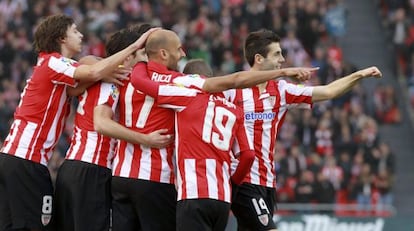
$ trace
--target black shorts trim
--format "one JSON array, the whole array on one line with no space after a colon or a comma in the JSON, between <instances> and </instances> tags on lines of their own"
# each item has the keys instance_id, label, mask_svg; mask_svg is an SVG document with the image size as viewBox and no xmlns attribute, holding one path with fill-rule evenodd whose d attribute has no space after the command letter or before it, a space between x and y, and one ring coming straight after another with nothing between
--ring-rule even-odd
<instances>
[{"instance_id":1,"label":"black shorts trim","mask_svg":"<svg viewBox=\"0 0 414 231\"><path fill-rule=\"evenodd\" d=\"M238 186L233 186L233 192L232 203L231 208L233 213L237 220L239 230L255 230L259 231L264 230L275 229L276 226L273 220L273 216L275 208L276 194L276 189L247 183L243 183L242 185Z\"/></svg>"},{"instance_id":2,"label":"black shorts trim","mask_svg":"<svg viewBox=\"0 0 414 231\"><path fill-rule=\"evenodd\" d=\"M177 193L174 185L172 184L162 183L144 180L120 177L112 177L112 231L127 231L140 230L163 231L161 230L171 231L175 230L176 224L176 215Z\"/></svg>"},{"instance_id":3,"label":"black shorts trim","mask_svg":"<svg viewBox=\"0 0 414 231\"><path fill-rule=\"evenodd\" d=\"M0 153L0 230L17 229L25 229L48 230L52 214L53 187L50 175L47 167L39 163L13 156L8 154Z\"/></svg>"},{"instance_id":4,"label":"black shorts trim","mask_svg":"<svg viewBox=\"0 0 414 231\"><path fill-rule=\"evenodd\" d=\"M110 226L111 191L111 181L112 177L111 170L105 167L77 160L65 160L59 169L56 180L56 184L54 210L54 223L58 231L102 231L109 230Z\"/></svg>"}]
</instances>

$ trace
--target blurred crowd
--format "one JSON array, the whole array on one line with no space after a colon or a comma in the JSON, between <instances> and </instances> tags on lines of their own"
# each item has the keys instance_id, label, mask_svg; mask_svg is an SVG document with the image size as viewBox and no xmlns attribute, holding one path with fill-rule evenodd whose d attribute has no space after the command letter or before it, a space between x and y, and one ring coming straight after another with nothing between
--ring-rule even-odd
<instances>
[{"instance_id":1,"label":"blurred crowd","mask_svg":"<svg viewBox=\"0 0 414 231\"><path fill-rule=\"evenodd\" d=\"M412 108L414 111L414 1L408 0L377 0L381 16L383 20L382 22L387 30L388 38L393 43L396 57L396 69L403 78L404 83L408 86L407 91Z\"/></svg>"},{"instance_id":2,"label":"blurred crowd","mask_svg":"<svg viewBox=\"0 0 414 231\"><path fill-rule=\"evenodd\" d=\"M316 76L308 84L325 84L356 70L355 65L343 59L341 48L336 43L336 38L346 34L346 10L341 0L163 0L156 1L144 0L74 0L0 0L0 140L4 139L7 134L13 115L26 80L31 74L31 68L37 58L31 46L34 28L44 16L59 13L71 14L84 36L84 48L81 56L88 54L99 56L106 56L104 46L106 38L117 29L144 22L174 30L182 40L188 58L202 58L211 65L216 75L228 73L249 68L243 57L243 42L249 32L263 28L271 29L282 37L281 45L285 53L286 62L283 66L316 66L320 67ZM368 112L363 88L359 86L349 93L336 100L315 104L313 111L304 111L294 110L287 114L279 135L275 154L277 177L278 202L283 203L333 203L354 204L366 209L382 210L384 206L392 204L392 191L394 172L394 155L387 144L378 137L378 123L399 123L398 112L391 112L397 103L393 90L383 86L378 86L375 96L375 112ZM72 130L72 121L69 117L66 130L50 163L51 174L56 172L66 151ZM407 64L407 73L414 73L412 66Z\"/></svg>"}]
</instances>

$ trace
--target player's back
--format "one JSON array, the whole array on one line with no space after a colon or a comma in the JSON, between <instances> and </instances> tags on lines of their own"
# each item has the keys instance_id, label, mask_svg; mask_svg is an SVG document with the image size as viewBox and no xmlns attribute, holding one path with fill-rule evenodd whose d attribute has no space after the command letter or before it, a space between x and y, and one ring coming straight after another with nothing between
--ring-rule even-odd
<instances>
[{"instance_id":1,"label":"player's back","mask_svg":"<svg viewBox=\"0 0 414 231\"><path fill-rule=\"evenodd\" d=\"M233 104L224 99L223 94L215 94L199 93L193 100L184 110L177 112L177 129L176 134L177 144L178 180L178 199L207 198L220 200L230 202L230 157L236 141L236 134L243 123L242 111Z\"/></svg>"}]
</instances>

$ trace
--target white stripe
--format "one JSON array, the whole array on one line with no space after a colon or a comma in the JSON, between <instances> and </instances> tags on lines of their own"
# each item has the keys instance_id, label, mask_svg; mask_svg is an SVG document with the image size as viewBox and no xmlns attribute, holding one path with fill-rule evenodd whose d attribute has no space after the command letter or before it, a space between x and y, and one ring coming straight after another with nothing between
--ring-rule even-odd
<instances>
[{"instance_id":1,"label":"white stripe","mask_svg":"<svg viewBox=\"0 0 414 231\"><path fill-rule=\"evenodd\" d=\"M271 138L272 126L272 120L263 120L262 129L262 141L261 146L262 158L264 162L264 166L266 169L266 184L269 188L273 186L273 178L272 169L273 167L272 162L273 158L269 155L271 155L270 151L270 147L272 136ZM263 107L266 108L272 108L272 106L269 101L270 100L263 100ZM264 112L272 112L272 110L268 110Z\"/></svg>"},{"instance_id":2,"label":"white stripe","mask_svg":"<svg viewBox=\"0 0 414 231\"><path fill-rule=\"evenodd\" d=\"M132 159L134 151L134 145L129 143L128 142L125 148L125 154L123 163L121 167L120 176L123 177L129 177L130 171L131 171L131 167Z\"/></svg>"},{"instance_id":3,"label":"white stripe","mask_svg":"<svg viewBox=\"0 0 414 231\"><path fill-rule=\"evenodd\" d=\"M9 153L10 149L12 145L12 144L16 138L17 133L19 129L18 128L21 123L21 120L19 119L15 119L10 129L11 132L12 130L12 133L9 133L5 140L6 141L8 142L7 145L3 146L1 150L1 152L5 153Z\"/></svg>"},{"instance_id":4,"label":"white stripe","mask_svg":"<svg viewBox=\"0 0 414 231\"><path fill-rule=\"evenodd\" d=\"M75 131L72 138L73 139L76 141L72 141L70 146L66 155L66 159L74 159L76 155L76 154L79 150L81 145L81 130L79 128L75 128L74 131ZM72 144L76 143L75 144L75 145ZM72 151L69 150L73 149L72 150Z\"/></svg>"},{"instance_id":5,"label":"white stripe","mask_svg":"<svg viewBox=\"0 0 414 231\"><path fill-rule=\"evenodd\" d=\"M250 173L251 183L254 184L260 185L260 181L259 166L259 159L256 155L252 165Z\"/></svg>"},{"instance_id":6,"label":"white stripe","mask_svg":"<svg viewBox=\"0 0 414 231\"><path fill-rule=\"evenodd\" d=\"M167 150L164 148L160 149L159 149L161 160L161 169L160 182L165 183L170 183L171 172L172 170L169 165L168 163L167 156Z\"/></svg>"},{"instance_id":7,"label":"white stripe","mask_svg":"<svg viewBox=\"0 0 414 231\"><path fill-rule=\"evenodd\" d=\"M31 148L33 153L34 147L29 146L31 145L32 138L37 128L37 124L32 122L27 122L27 125L22 132L20 139L15 152L15 156L22 157L20 158L25 158L29 148Z\"/></svg>"},{"instance_id":8,"label":"white stripe","mask_svg":"<svg viewBox=\"0 0 414 231\"><path fill-rule=\"evenodd\" d=\"M216 173L216 160L212 159L206 159L206 174L207 180L208 194L209 198L216 199L218 199L218 190L217 185L218 185ZM201 185L201 187L205 187L203 186Z\"/></svg>"},{"instance_id":9,"label":"white stripe","mask_svg":"<svg viewBox=\"0 0 414 231\"><path fill-rule=\"evenodd\" d=\"M93 162L93 158L97 145L97 133L88 131L87 133L87 137L85 147L84 152L82 155L81 160L85 162L97 164Z\"/></svg>"},{"instance_id":10,"label":"white stripe","mask_svg":"<svg viewBox=\"0 0 414 231\"><path fill-rule=\"evenodd\" d=\"M168 85L160 85L158 95L161 96L187 96L191 97L195 96L199 93L201 92L201 91L194 89L187 88L174 86Z\"/></svg>"},{"instance_id":11,"label":"white stripe","mask_svg":"<svg viewBox=\"0 0 414 231\"><path fill-rule=\"evenodd\" d=\"M129 83L126 90L124 98L125 108L125 126L128 127L132 127L132 116L133 112L132 97L135 90L130 83Z\"/></svg>"},{"instance_id":12,"label":"white stripe","mask_svg":"<svg viewBox=\"0 0 414 231\"><path fill-rule=\"evenodd\" d=\"M197 183L196 166L195 159L185 159L184 162L184 174L186 186L185 190L187 195L186 199L193 199L198 198L198 187Z\"/></svg>"},{"instance_id":13,"label":"white stripe","mask_svg":"<svg viewBox=\"0 0 414 231\"><path fill-rule=\"evenodd\" d=\"M53 56L51 56L48 63L48 67L58 73L62 73L66 75L67 76L73 77L76 69L72 64L63 62L61 59L64 58L59 59ZM76 62L70 59L68 59L68 60L69 60Z\"/></svg>"},{"instance_id":14,"label":"white stripe","mask_svg":"<svg viewBox=\"0 0 414 231\"><path fill-rule=\"evenodd\" d=\"M225 162L224 162L222 167L223 175L223 183L224 195L224 199L225 201L230 203L231 201L231 193L230 182L229 167L227 163Z\"/></svg>"},{"instance_id":15,"label":"white stripe","mask_svg":"<svg viewBox=\"0 0 414 231\"><path fill-rule=\"evenodd\" d=\"M67 108L64 107L67 100L66 93L66 85L65 88L60 98L58 109L55 115L47 136L47 138L44 143L43 146L44 149L50 148L51 146L56 144L56 132L60 132L59 133L57 137L60 137L60 133L63 131L66 121L66 117L61 118L62 112L64 109L66 113ZM59 131L57 131L57 126L59 122L61 126ZM49 106L49 104L47 110L48 112Z\"/></svg>"},{"instance_id":16,"label":"white stripe","mask_svg":"<svg viewBox=\"0 0 414 231\"><path fill-rule=\"evenodd\" d=\"M141 151L142 149L142 154L140 160L140 164L138 176L139 179L149 180L150 179L152 164L151 155L153 155L150 148L143 145L140 145Z\"/></svg>"}]
</instances>

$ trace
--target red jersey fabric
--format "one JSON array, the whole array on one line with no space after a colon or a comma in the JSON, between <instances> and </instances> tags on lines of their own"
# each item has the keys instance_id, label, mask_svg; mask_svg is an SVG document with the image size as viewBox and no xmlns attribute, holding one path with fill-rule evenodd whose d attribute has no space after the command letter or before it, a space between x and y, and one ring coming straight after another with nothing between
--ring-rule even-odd
<instances>
[{"instance_id":1,"label":"red jersey fabric","mask_svg":"<svg viewBox=\"0 0 414 231\"><path fill-rule=\"evenodd\" d=\"M94 128L93 115L95 106L105 104L112 108L113 113L115 114L115 110L119 99L119 92L118 88L115 84L100 82L98 82L86 90L82 95L78 97L79 101L74 123L74 130L70 145L65 159L74 160L78 160L108 168L112 168L112 161L116 145L116 140L98 133Z\"/></svg>"},{"instance_id":2,"label":"red jersey fabric","mask_svg":"<svg viewBox=\"0 0 414 231\"><path fill-rule=\"evenodd\" d=\"M76 86L76 80L73 78L75 70L78 65L76 61L64 57L58 53L40 53L32 75L28 80L26 85L21 95L21 99L14 115L14 120L9 133L2 147L1 152L5 153L46 165L51 156L55 146L64 128L65 121L70 111L69 99L66 93L66 86Z\"/></svg>"},{"instance_id":3,"label":"red jersey fabric","mask_svg":"<svg viewBox=\"0 0 414 231\"><path fill-rule=\"evenodd\" d=\"M250 171L243 182L269 187L276 187L276 179L274 167L274 147L278 131L282 125L285 116L288 109L293 107L298 108L312 108L312 95L313 87L308 87L296 85L281 80L279 81L269 81L264 92L260 93L257 86L251 88L241 89L234 89L223 92L227 99L243 109L244 113L244 121L247 134L253 140L256 156Z\"/></svg>"}]
</instances>

